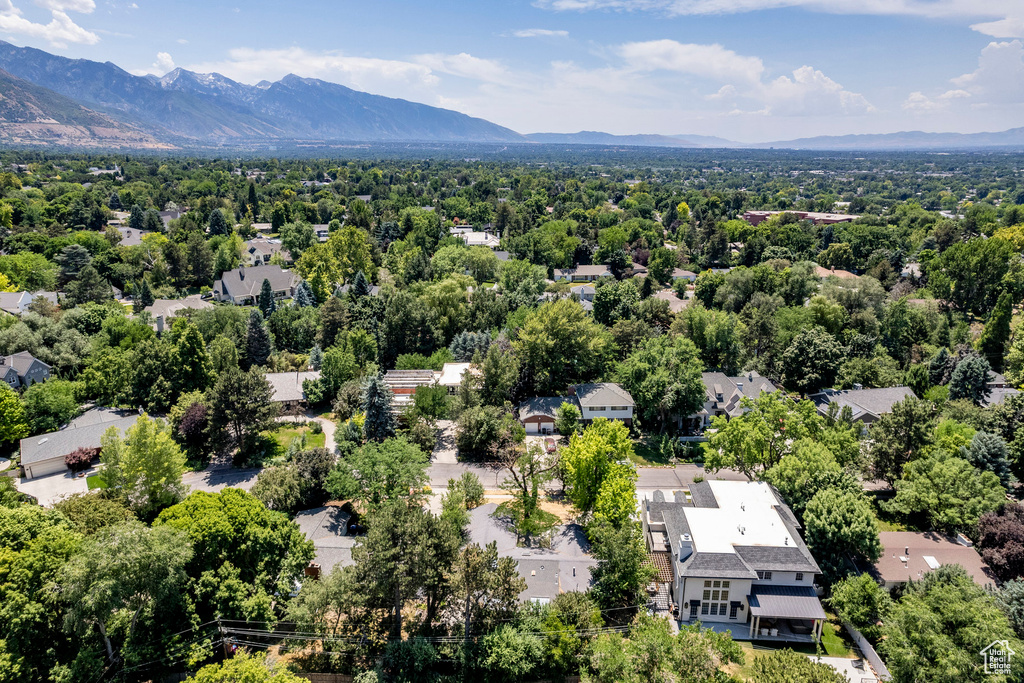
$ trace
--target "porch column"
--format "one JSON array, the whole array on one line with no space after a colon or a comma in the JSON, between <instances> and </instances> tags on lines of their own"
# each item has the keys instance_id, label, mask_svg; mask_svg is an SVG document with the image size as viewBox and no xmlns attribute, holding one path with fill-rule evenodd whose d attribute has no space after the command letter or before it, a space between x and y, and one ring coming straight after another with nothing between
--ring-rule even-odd
<instances>
[{"instance_id":1,"label":"porch column","mask_svg":"<svg viewBox=\"0 0 1024 683\"><path fill-rule=\"evenodd\" d=\"M822 628L823 624L822 620L815 620L813 633L816 642L820 642L822 633Z\"/></svg>"}]
</instances>

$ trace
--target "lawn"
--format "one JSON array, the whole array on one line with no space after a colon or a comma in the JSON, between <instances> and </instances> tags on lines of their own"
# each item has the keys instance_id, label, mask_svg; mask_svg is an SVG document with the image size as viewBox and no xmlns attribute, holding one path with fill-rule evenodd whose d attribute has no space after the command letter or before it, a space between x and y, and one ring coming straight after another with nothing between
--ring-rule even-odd
<instances>
[{"instance_id":1,"label":"lawn","mask_svg":"<svg viewBox=\"0 0 1024 683\"><path fill-rule=\"evenodd\" d=\"M777 649L789 649L802 654L812 656L819 654L815 644L805 643L779 644L752 643L748 641L737 641L741 648L745 657L745 663L741 665L732 664L724 668L726 672L743 680L748 680L751 675L751 665L756 658L768 654ZM849 658L854 655L849 643L844 639L841 627L834 616L824 625L821 645L823 655L835 657Z\"/></svg>"},{"instance_id":2,"label":"lawn","mask_svg":"<svg viewBox=\"0 0 1024 683\"><path fill-rule=\"evenodd\" d=\"M86 477L86 481L88 490L106 489L108 486L101 474L95 474Z\"/></svg>"},{"instance_id":3,"label":"lawn","mask_svg":"<svg viewBox=\"0 0 1024 683\"><path fill-rule=\"evenodd\" d=\"M287 461L289 448L293 447L297 450L306 450L325 447L326 441L326 436L323 432L315 433L307 426L294 426L287 423L280 423L279 428L263 434L274 442L273 452L266 460L273 464L279 464Z\"/></svg>"},{"instance_id":4,"label":"lawn","mask_svg":"<svg viewBox=\"0 0 1024 683\"><path fill-rule=\"evenodd\" d=\"M630 459L636 465L642 467L663 467L671 465L669 455L654 448L643 442L636 442L634 445L634 452Z\"/></svg>"}]
</instances>

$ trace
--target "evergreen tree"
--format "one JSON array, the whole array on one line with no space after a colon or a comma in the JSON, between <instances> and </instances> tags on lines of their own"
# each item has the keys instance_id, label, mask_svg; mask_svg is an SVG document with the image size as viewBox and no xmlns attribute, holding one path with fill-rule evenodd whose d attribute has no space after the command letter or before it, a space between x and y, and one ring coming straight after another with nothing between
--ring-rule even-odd
<instances>
[{"instance_id":1,"label":"evergreen tree","mask_svg":"<svg viewBox=\"0 0 1024 683\"><path fill-rule=\"evenodd\" d=\"M323 362L324 354L320 346L318 345L314 345L309 354L309 365L314 370L320 370Z\"/></svg>"},{"instance_id":2,"label":"evergreen tree","mask_svg":"<svg viewBox=\"0 0 1024 683\"><path fill-rule=\"evenodd\" d=\"M246 354L245 359L247 367L264 366L272 351L272 346L270 336L264 324L263 317L258 309L253 309L248 320L246 335Z\"/></svg>"},{"instance_id":3,"label":"evergreen tree","mask_svg":"<svg viewBox=\"0 0 1024 683\"><path fill-rule=\"evenodd\" d=\"M174 366L177 372L177 378L178 390L182 393L194 391L204 391L212 384L213 376L212 363L207 353L205 342L197 326L189 320L179 318L175 321L173 332L177 340L174 351Z\"/></svg>"},{"instance_id":4,"label":"evergreen tree","mask_svg":"<svg viewBox=\"0 0 1024 683\"><path fill-rule=\"evenodd\" d=\"M947 373L950 360L950 354L944 346L929 362L929 374L932 385L941 385L946 383L947 379Z\"/></svg>"},{"instance_id":5,"label":"evergreen tree","mask_svg":"<svg viewBox=\"0 0 1024 683\"><path fill-rule=\"evenodd\" d=\"M969 355L958 363L949 380L949 400L968 399L979 405L984 404L990 392L988 385L988 379L991 372L991 367L988 361L975 355Z\"/></svg>"},{"instance_id":6,"label":"evergreen tree","mask_svg":"<svg viewBox=\"0 0 1024 683\"><path fill-rule=\"evenodd\" d=\"M111 289L109 284L92 265L86 265L78 275L78 279L69 282L65 289L68 298L73 304L77 305L89 302L100 303L111 297Z\"/></svg>"},{"instance_id":7,"label":"evergreen tree","mask_svg":"<svg viewBox=\"0 0 1024 683\"><path fill-rule=\"evenodd\" d=\"M255 185L254 183L249 183L248 188L247 206L249 211L254 217L258 215L259 205Z\"/></svg>"},{"instance_id":8,"label":"evergreen tree","mask_svg":"<svg viewBox=\"0 0 1024 683\"><path fill-rule=\"evenodd\" d=\"M367 296L371 290L370 284L361 270L355 275L351 289L353 296L357 298Z\"/></svg>"},{"instance_id":9,"label":"evergreen tree","mask_svg":"<svg viewBox=\"0 0 1024 683\"><path fill-rule=\"evenodd\" d=\"M221 209L216 209L211 212L209 220L209 234L212 236L230 234L231 228Z\"/></svg>"},{"instance_id":10,"label":"evergreen tree","mask_svg":"<svg viewBox=\"0 0 1024 683\"><path fill-rule=\"evenodd\" d=\"M117 211L123 208L119 192L115 191L110 197L108 201L108 207L112 210Z\"/></svg>"},{"instance_id":11,"label":"evergreen tree","mask_svg":"<svg viewBox=\"0 0 1024 683\"><path fill-rule=\"evenodd\" d=\"M200 233L191 233L185 245L185 260L191 273L191 281L198 286L207 286L213 284L214 256L209 245Z\"/></svg>"},{"instance_id":12,"label":"evergreen tree","mask_svg":"<svg viewBox=\"0 0 1024 683\"><path fill-rule=\"evenodd\" d=\"M268 279L264 278L258 300L258 306L264 318L269 318L272 313L276 310L276 304L272 287Z\"/></svg>"},{"instance_id":13,"label":"evergreen tree","mask_svg":"<svg viewBox=\"0 0 1024 683\"><path fill-rule=\"evenodd\" d=\"M305 280L301 281L296 289L296 293L293 300L295 305L299 307L307 307L316 305L316 301L312 291L308 283Z\"/></svg>"},{"instance_id":14,"label":"evergreen tree","mask_svg":"<svg viewBox=\"0 0 1024 683\"><path fill-rule=\"evenodd\" d=\"M994 369L1002 369L1007 345L1011 335L1011 326L1013 299L1010 291L1004 291L999 297L991 315L985 326L979 342L979 349L983 355Z\"/></svg>"},{"instance_id":15,"label":"evergreen tree","mask_svg":"<svg viewBox=\"0 0 1024 683\"><path fill-rule=\"evenodd\" d=\"M368 378L363 388L363 409L365 416L363 431L365 439L372 441L382 441L395 435L395 419L391 409L392 405L393 395L390 388L379 375L374 375Z\"/></svg>"},{"instance_id":16,"label":"evergreen tree","mask_svg":"<svg viewBox=\"0 0 1024 683\"><path fill-rule=\"evenodd\" d=\"M129 228L135 231L140 231L144 229L145 213L142 207L135 203L131 208L128 222Z\"/></svg>"}]
</instances>

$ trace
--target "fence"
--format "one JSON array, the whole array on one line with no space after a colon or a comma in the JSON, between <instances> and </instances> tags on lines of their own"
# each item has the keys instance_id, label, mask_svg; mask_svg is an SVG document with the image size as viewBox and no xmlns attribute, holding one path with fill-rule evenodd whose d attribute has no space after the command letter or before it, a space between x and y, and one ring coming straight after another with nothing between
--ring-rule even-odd
<instances>
[{"instance_id":1,"label":"fence","mask_svg":"<svg viewBox=\"0 0 1024 683\"><path fill-rule=\"evenodd\" d=\"M872 645L851 623L843 621L843 625L878 676L881 681L891 681L892 677L885 664Z\"/></svg>"}]
</instances>

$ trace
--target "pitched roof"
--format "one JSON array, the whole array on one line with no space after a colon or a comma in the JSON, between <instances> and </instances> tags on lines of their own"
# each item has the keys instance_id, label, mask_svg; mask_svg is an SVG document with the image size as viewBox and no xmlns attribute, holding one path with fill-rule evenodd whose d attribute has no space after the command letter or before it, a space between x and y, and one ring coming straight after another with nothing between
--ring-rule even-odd
<instances>
[{"instance_id":1,"label":"pitched roof","mask_svg":"<svg viewBox=\"0 0 1024 683\"><path fill-rule=\"evenodd\" d=\"M557 409L564 403L571 400L564 397L536 397L524 401L518 406L520 420L525 420L534 417L545 417L555 420Z\"/></svg>"},{"instance_id":2,"label":"pitched roof","mask_svg":"<svg viewBox=\"0 0 1024 683\"><path fill-rule=\"evenodd\" d=\"M935 532L880 532L879 537L882 547L881 557L870 570L875 577L884 581L895 582L920 579L923 574L939 566L957 564L963 567L979 586L994 584L995 580L992 572L975 549L964 545L945 535Z\"/></svg>"},{"instance_id":3,"label":"pitched roof","mask_svg":"<svg viewBox=\"0 0 1024 683\"><path fill-rule=\"evenodd\" d=\"M807 586L765 585L759 584L751 587L751 593L748 597L750 613L755 616L795 619L828 619L813 588Z\"/></svg>"},{"instance_id":4,"label":"pitched roof","mask_svg":"<svg viewBox=\"0 0 1024 683\"><path fill-rule=\"evenodd\" d=\"M347 536L348 524L351 516L340 507L334 505L297 512L294 520L304 535L314 544L315 552L314 560L325 575L337 566L347 566L353 564L352 549L357 543L357 537Z\"/></svg>"},{"instance_id":5,"label":"pitched roof","mask_svg":"<svg viewBox=\"0 0 1024 683\"><path fill-rule=\"evenodd\" d=\"M20 444L22 465L26 465L58 457L62 457L79 448L98 448L101 444L101 437L109 428L114 427L123 432L135 424L139 416L132 415L104 422L97 422L75 426L71 425L60 431L30 437L21 440Z\"/></svg>"},{"instance_id":6,"label":"pitched roof","mask_svg":"<svg viewBox=\"0 0 1024 683\"><path fill-rule=\"evenodd\" d=\"M51 366L39 360L27 351L23 351L2 358L2 364L14 368L20 376L24 376L31 368L34 363L38 363L50 370Z\"/></svg>"},{"instance_id":7,"label":"pitched roof","mask_svg":"<svg viewBox=\"0 0 1024 683\"><path fill-rule=\"evenodd\" d=\"M595 406L624 405L632 408L635 404L631 394L616 383L595 383L593 384L579 384L572 387L577 400L582 407Z\"/></svg>"},{"instance_id":8,"label":"pitched roof","mask_svg":"<svg viewBox=\"0 0 1024 683\"><path fill-rule=\"evenodd\" d=\"M0 292L0 309L16 315L21 312L20 308L23 304L24 297L27 295L27 292Z\"/></svg>"},{"instance_id":9,"label":"pitched roof","mask_svg":"<svg viewBox=\"0 0 1024 683\"><path fill-rule=\"evenodd\" d=\"M268 279L274 291L286 290L296 285L299 278L291 271L283 269L279 266L270 264L249 268L240 268L224 272L215 287L219 284L223 287L223 291L233 297L256 296L260 293L263 281Z\"/></svg>"},{"instance_id":10,"label":"pitched roof","mask_svg":"<svg viewBox=\"0 0 1024 683\"><path fill-rule=\"evenodd\" d=\"M724 411L728 415L734 417L743 412L740 402L743 397L756 398L763 392L770 393L776 391L777 387L769 380L755 372L751 371L746 376L730 377L720 372L708 372L702 373L702 379L705 386L707 401L713 404L711 409Z\"/></svg>"},{"instance_id":11,"label":"pitched roof","mask_svg":"<svg viewBox=\"0 0 1024 683\"><path fill-rule=\"evenodd\" d=\"M830 403L835 403L841 408L849 406L853 412L853 419L857 420L867 416L877 417L892 411L892 406L908 397L917 397L910 388L903 386L895 387L842 390L828 390L807 397L818 406L819 413L827 414Z\"/></svg>"},{"instance_id":12,"label":"pitched roof","mask_svg":"<svg viewBox=\"0 0 1024 683\"><path fill-rule=\"evenodd\" d=\"M601 265L580 265L572 268L564 269L554 269L554 274L556 278L560 275L567 276L577 275L584 276L598 276L610 275L611 272L607 266Z\"/></svg>"},{"instance_id":13,"label":"pitched roof","mask_svg":"<svg viewBox=\"0 0 1024 683\"><path fill-rule=\"evenodd\" d=\"M191 309L194 310L202 310L214 307L212 303L202 299L201 295L196 294L180 299L155 299L153 304L144 309L155 317L164 317L165 319L173 317L183 310Z\"/></svg>"},{"instance_id":14,"label":"pitched roof","mask_svg":"<svg viewBox=\"0 0 1024 683\"><path fill-rule=\"evenodd\" d=\"M267 373L266 378L272 389L272 401L276 402L297 401L305 400L306 397L303 390L303 381L308 380L315 380L320 378L320 371L306 371L300 372Z\"/></svg>"}]
</instances>

